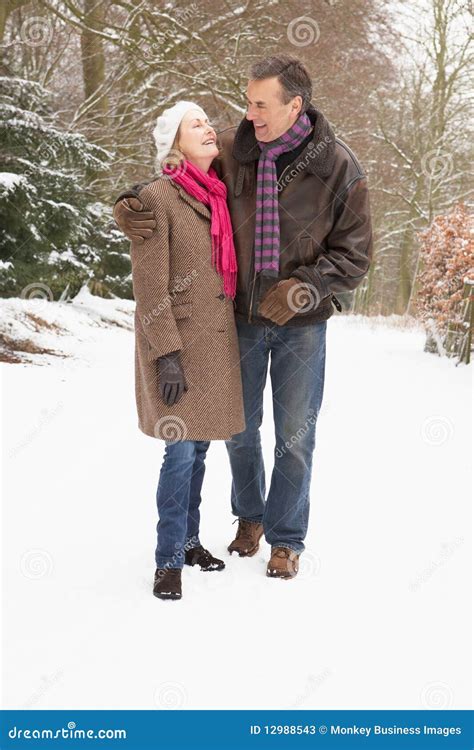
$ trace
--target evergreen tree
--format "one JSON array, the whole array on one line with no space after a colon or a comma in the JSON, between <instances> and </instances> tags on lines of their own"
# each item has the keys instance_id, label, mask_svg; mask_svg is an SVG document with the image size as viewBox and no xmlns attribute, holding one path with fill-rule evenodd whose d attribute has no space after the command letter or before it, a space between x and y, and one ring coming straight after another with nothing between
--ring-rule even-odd
<instances>
[{"instance_id":1,"label":"evergreen tree","mask_svg":"<svg viewBox=\"0 0 474 750\"><path fill-rule=\"evenodd\" d=\"M107 151L89 142L83 135L62 129L55 121L48 106L48 92L38 83L24 79L1 77L0 85L0 224L4 228L0 236L0 293L4 296L19 295L28 284L40 283L47 284L56 300L69 284L69 294L75 294L85 282L92 281L96 293L131 296L130 263L128 245L119 231L110 228L111 208L95 200L93 185L88 183L88 175L108 168L111 157Z\"/></svg>"}]
</instances>

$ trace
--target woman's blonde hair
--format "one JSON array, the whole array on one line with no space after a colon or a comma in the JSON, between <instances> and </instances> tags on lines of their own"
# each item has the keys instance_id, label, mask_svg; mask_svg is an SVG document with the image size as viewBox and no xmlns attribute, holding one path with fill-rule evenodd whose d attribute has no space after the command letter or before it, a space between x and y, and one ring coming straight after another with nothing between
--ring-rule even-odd
<instances>
[{"instance_id":1,"label":"woman's blonde hair","mask_svg":"<svg viewBox=\"0 0 474 750\"><path fill-rule=\"evenodd\" d=\"M157 157L155 164L157 170L161 171L164 166L179 167L182 165L186 157L179 147L179 128L173 142L170 150L166 156L162 158Z\"/></svg>"}]
</instances>

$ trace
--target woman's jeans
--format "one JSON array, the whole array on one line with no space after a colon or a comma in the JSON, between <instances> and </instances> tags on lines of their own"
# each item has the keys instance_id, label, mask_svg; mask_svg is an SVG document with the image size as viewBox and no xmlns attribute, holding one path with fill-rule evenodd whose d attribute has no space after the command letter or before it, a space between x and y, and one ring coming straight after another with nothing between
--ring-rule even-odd
<instances>
[{"instance_id":1,"label":"woman's jeans","mask_svg":"<svg viewBox=\"0 0 474 750\"><path fill-rule=\"evenodd\" d=\"M166 441L165 452L156 495L159 518L157 526L157 543L155 558L157 568L183 568L185 551L200 544L199 535L201 492L205 471L205 459L210 441Z\"/></svg>"},{"instance_id":2,"label":"woman's jeans","mask_svg":"<svg viewBox=\"0 0 474 750\"><path fill-rule=\"evenodd\" d=\"M273 547L284 546L299 553L303 551L308 526L310 485L317 418L321 407L324 389L327 321L312 323L303 326L253 325L237 318L246 425L246 429L226 442L232 473L231 501L233 514L246 520L263 523L266 541ZM275 442L274 464L269 491L266 498L265 474L260 435L263 412L263 397L269 361L272 389Z\"/></svg>"}]
</instances>

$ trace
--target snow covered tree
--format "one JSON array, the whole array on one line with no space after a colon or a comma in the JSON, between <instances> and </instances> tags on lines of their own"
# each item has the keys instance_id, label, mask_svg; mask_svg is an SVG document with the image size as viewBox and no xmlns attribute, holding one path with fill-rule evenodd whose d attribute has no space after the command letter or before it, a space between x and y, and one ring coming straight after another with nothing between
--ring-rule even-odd
<instances>
[{"instance_id":1,"label":"snow covered tree","mask_svg":"<svg viewBox=\"0 0 474 750\"><path fill-rule=\"evenodd\" d=\"M418 231L429 226L435 216L449 211L454 204L472 198L472 151L473 135L470 114L470 71L474 62L470 11L467 3L460 0L403 0L394 6L395 21L392 29L399 49L400 73L394 85L377 87L374 93L378 100L378 124L374 136L384 148L382 163L384 177L373 191L375 201L386 216L378 223L382 230L378 237L378 262L380 266L376 284L388 305L383 312L410 313L414 300L414 286L419 260L416 236Z\"/></svg>"},{"instance_id":2,"label":"snow covered tree","mask_svg":"<svg viewBox=\"0 0 474 750\"><path fill-rule=\"evenodd\" d=\"M428 336L424 350L450 355L460 354L464 337L469 334L470 321L466 319L465 311L466 287L470 293L474 277L474 242L473 238L474 216L463 203L459 203L447 214L436 217L429 228L420 234L421 242L420 254L422 267L417 280L418 291L416 301L416 313L426 325Z\"/></svg>"},{"instance_id":3,"label":"snow covered tree","mask_svg":"<svg viewBox=\"0 0 474 750\"><path fill-rule=\"evenodd\" d=\"M0 239L0 292L3 296L17 294L31 283L47 283L55 298L69 285L70 292L75 292L88 280L100 281L104 292L130 293L130 264L127 244L119 232L109 231L110 208L93 201L94 190L87 178L91 173L105 171L110 161L110 155L103 149L91 143L82 135L59 128L48 108L48 92L38 83L19 78L1 77L0 82L0 139L3 145L0 157L0 221L4 229Z\"/></svg>"}]
</instances>

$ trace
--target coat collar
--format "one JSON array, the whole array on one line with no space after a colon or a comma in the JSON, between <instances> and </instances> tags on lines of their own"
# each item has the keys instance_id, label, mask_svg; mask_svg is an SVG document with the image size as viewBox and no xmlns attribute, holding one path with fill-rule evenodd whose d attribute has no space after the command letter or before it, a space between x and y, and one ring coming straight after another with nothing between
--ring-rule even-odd
<instances>
[{"instance_id":1,"label":"coat collar","mask_svg":"<svg viewBox=\"0 0 474 750\"><path fill-rule=\"evenodd\" d=\"M207 218L211 220L211 213L209 208L200 201L191 195L181 186L172 180L169 181L177 190L182 199L183 199L197 211Z\"/></svg>"},{"instance_id":2,"label":"coat collar","mask_svg":"<svg viewBox=\"0 0 474 750\"><path fill-rule=\"evenodd\" d=\"M335 134L329 122L319 109L310 104L307 113L313 125L313 137L301 154L297 155L298 160L302 160L306 156L310 156L307 160L306 169L316 175L322 177L328 177L333 170L335 158ZM244 118L238 127L235 136L233 147L233 156L239 163L247 163L258 160L261 152L256 139L252 123ZM314 157L310 155L314 149Z\"/></svg>"}]
</instances>

